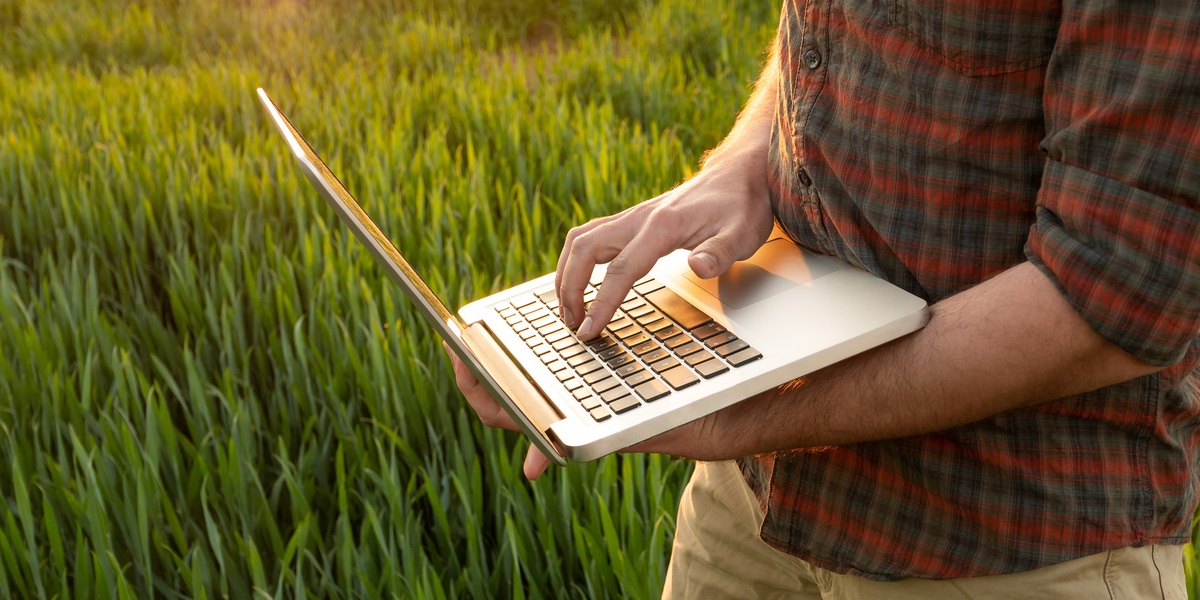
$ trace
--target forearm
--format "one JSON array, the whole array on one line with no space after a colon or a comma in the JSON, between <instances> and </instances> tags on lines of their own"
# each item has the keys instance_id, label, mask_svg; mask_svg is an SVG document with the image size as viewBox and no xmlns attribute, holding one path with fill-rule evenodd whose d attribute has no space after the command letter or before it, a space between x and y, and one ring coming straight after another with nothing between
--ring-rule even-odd
<instances>
[{"instance_id":1,"label":"forearm","mask_svg":"<svg viewBox=\"0 0 1200 600\"><path fill-rule=\"evenodd\" d=\"M1095 389L1156 371L1098 336L1037 268L1026 262L978 286L932 306L931 322L919 332L832 366L792 384L738 404L650 442L646 449L708 460L735 458L759 453L896 438L947 429L1015 409Z\"/></svg>"}]
</instances>

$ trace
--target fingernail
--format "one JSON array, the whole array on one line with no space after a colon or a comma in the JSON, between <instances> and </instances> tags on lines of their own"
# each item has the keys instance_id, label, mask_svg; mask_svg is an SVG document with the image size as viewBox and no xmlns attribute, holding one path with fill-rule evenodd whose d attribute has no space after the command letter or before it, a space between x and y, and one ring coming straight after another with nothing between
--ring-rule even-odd
<instances>
[{"instance_id":1,"label":"fingernail","mask_svg":"<svg viewBox=\"0 0 1200 600\"><path fill-rule=\"evenodd\" d=\"M591 337L593 333L591 329L592 329L592 319L590 315L585 318L583 322L580 326L578 330L578 337L585 337L583 338Z\"/></svg>"},{"instance_id":2,"label":"fingernail","mask_svg":"<svg viewBox=\"0 0 1200 600\"><path fill-rule=\"evenodd\" d=\"M701 251L693 255L694 257L705 265L710 272L714 271L717 267L716 259L710 253Z\"/></svg>"},{"instance_id":3,"label":"fingernail","mask_svg":"<svg viewBox=\"0 0 1200 600\"><path fill-rule=\"evenodd\" d=\"M564 305L560 305L561 312L560 316L566 325L570 328L574 326L575 324L573 316L569 308Z\"/></svg>"}]
</instances>

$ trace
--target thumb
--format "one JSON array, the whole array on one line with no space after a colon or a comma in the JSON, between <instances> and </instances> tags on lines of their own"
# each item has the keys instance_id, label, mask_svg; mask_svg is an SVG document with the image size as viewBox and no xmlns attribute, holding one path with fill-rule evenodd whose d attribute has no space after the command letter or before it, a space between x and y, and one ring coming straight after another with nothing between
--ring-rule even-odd
<instances>
[{"instance_id":1,"label":"thumb","mask_svg":"<svg viewBox=\"0 0 1200 600\"><path fill-rule=\"evenodd\" d=\"M526 478L532 481L538 479L550 465L550 460L539 450L534 446L530 445L523 466L523 471Z\"/></svg>"},{"instance_id":2,"label":"thumb","mask_svg":"<svg viewBox=\"0 0 1200 600\"><path fill-rule=\"evenodd\" d=\"M723 273L737 260L745 258L750 254L744 255L736 248L740 245L733 242L724 236L714 236L696 246L689 256L688 264L692 271L702 278L707 279L719 276Z\"/></svg>"}]
</instances>

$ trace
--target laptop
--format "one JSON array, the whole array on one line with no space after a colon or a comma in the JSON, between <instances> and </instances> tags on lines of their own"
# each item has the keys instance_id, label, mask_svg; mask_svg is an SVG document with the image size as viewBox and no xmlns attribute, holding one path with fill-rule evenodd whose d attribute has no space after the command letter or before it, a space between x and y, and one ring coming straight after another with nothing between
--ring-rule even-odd
<instances>
[{"instance_id":1,"label":"laptop","mask_svg":"<svg viewBox=\"0 0 1200 600\"><path fill-rule=\"evenodd\" d=\"M885 281L834 258L800 248L777 229L756 253L715 279L701 279L687 267L687 251L679 250L661 258L647 276L636 283L602 334L585 344L559 320L553 272L478 300L452 313L416 272L261 88L257 95L311 183L433 327L540 450L556 464L597 459L921 328L928 320L927 302ZM598 265L584 296L592 300L604 277L604 265Z\"/></svg>"}]
</instances>

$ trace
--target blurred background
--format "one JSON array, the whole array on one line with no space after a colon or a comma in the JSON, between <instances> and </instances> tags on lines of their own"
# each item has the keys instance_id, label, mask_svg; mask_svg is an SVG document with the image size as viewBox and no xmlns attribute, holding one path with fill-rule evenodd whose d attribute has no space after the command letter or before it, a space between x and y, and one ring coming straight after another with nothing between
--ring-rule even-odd
<instances>
[{"instance_id":1,"label":"blurred background","mask_svg":"<svg viewBox=\"0 0 1200 600\"><path fill-rule=\"evenodd\" d=\"M732 124L765 57L781 2L651 0L345 0L0 0L0 598L461 598L658 597L669 556L676 504L691 466L665 457L622 456L556 469L532 485L519 475L526 444L518 435L482 428L457 390L439 342L302 176L253 95L263 86L437 292L455 306L551 270L569 227L623 209L683 181ZM1190 544L1184 556L1192 599L1199 576Z\"/></svg>"},{"instance_id":2,"label":"blurred background","mask_svg":"<svg viewBox=\"0 0 1200 600\"><path fill-rule=\"evenodd\" d=\"M780 2L607 0L213 1L0 0L0 598L422 597L437 598L658 597L668 559L676 503L690 465L663 457L626 456L557 469L533 485L520 478L525 441L481 426L458 393L439 342L299 173L253 95L263 86L435 289L454 306L551 270L568 227L620 210L681 182L734 122L773 35Z\"/></svg>"}]
</instances>

